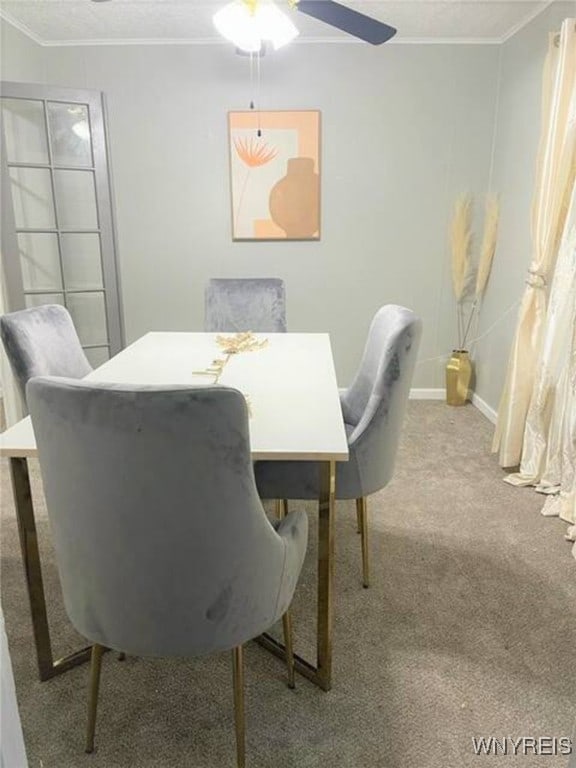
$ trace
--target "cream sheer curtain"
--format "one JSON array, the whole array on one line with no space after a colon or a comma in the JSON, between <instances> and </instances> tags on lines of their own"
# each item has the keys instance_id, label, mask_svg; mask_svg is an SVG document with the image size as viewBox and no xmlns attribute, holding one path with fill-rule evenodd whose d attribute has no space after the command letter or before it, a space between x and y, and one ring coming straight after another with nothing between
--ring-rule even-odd
<instances>
[{"instance_id":1,"label":"cream sheer curtain","mask_svg":"<svg viewBox=\"0 0 576 768\"><path fill-rule=\"evenodd\" d=\"M555 178L560 185L551 201L543 198L540 191L545 185L541 184L534 205L534 230L536 253L545 256L537 264L546 266L546 272L540 272L542 287L529 285L527 290L535 308L535 325L520 330L532 334L530 391L525 383L521 398L528 397L519 447L517 435L505 435L511 440L509 444L501 443L501 465L508 465L515 451L520 450L520 471L507 477L506 481L514 485L535 485L537 491L549 495L541 512L549 516L559 516L571 524L567 537L576 541L576 20L568 19L563 24L558 47L552 42L545 70L544 85L550 84L555 91L544 97L545 113L562 115L563 125L552 129L548 120L542 144L552 138L561 136L559 157L562 163ZM508 413L504 413L503 424L510 427L519 414L511 416L510 412L519 401L513 392L506 402ZM543 172L548 158L552 166L552 148L541 145L539 171ZM531 267L531 275L535 275L536 258ZM521 314L520 321L527 324L526 315ZM576 543L572 551L576 559ZM504 441L504 432L499 438Z\"/></svg>"},{"instance_id":2,"label":"cream sheer curtain","mask_svg":"<svg viewBox=\"0 0 576 768\"><path fill-rule=\"evenodd\" d=\"M539 357L535 385L529 407L524 435L524 445L519 473L508 476L505 481L515 485L535 485L538 492L549 494L542 510L543 515L558 516L572 524L567 537L576 540L576 183L574 183L569 211L551 287L541 352ZM572 552L576 558L576 544Z\"/></svg>"},{"instance_id":3,"label":"cream sheer curtain","mask_svg":"<svg viewBox=\"0 0 576 768\"><path fill-rule=\"evenodd\" d=\"M532 235L534 254L528 272L527 286L521 303L517 328L511 351L505 384L499 408L493 451L499 451L499 464L504 467L517 466L521 461L526 422L534 388L538 361L545 331L548 286L554 270L573 183L576 127L574 120L576 105L576 19L568 19L563 22L560 36L550 36L549 49L544 69L542 103L542 129L536 172L536 185L532 210Z\"/></svg>"}]
</instances>

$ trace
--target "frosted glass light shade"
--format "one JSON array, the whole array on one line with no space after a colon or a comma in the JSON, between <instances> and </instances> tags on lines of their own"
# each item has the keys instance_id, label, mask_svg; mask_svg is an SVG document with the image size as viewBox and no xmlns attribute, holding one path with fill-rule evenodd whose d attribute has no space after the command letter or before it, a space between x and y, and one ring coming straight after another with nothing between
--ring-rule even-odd
<instances>
[{"instance_id":1,"label":"frosted glass light shade","mask_svg":"<svg viewBox=\"0 0 576 768\"><path fill-rule=\"evenodd\" d=\"M246 52L259 52L262 47L262 42L266 40L270 41L275 49L282 47L295 38L300 33L292 21L269 0L260 0L253 11L243 0L235 0L222 8L214 15L213 20L217 30L238 48Z\"/></svg>"}]
</instances>

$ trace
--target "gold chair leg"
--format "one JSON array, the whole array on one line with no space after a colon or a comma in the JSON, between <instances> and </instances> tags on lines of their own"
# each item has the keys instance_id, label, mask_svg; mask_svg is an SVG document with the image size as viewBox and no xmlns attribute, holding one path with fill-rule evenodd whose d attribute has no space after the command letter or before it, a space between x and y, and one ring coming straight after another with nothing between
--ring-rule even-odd
<instances>
[{"instance_id":1,"label":"gold chair leg","mask_svg":"<svg viewBox=\"0 0 576 768\"><path fill-rule=\"evenodd\" d=\"M88 709L87 739L86 742L86 753L92 753L94 749L94 742L99 689L102 655L104 651L104 647L95 643L92 647L90 677L90 685Z\"/></svg>"},{"instance_id":2,"label":"gold chair leg","mask_svg":"<svg viewBox=\"0 0 576 768\"><path fill-rule=\"evenodd\" d=\"M241 645L233 649L233 676L235 719L237 762L237 768L245 768L245 723L244 700L244 681L243 658L243 649Z\"/></svg>"},{"instance_id":3,"label":"gold chair leg","mask_svg":"<svg viewBox=\"0 0 576 768\"><path fill-rule=\"evenodd\" d=\"M295 686L294 653L293 648L292 622L290 609L288 609L282 618L284 635L284 641L286 656L288 683L288 687L294 690Z\"/></svg>"},{"instance_id":4,"label":"gold chair leg","mask_svg":"<svg viewBox=\"0 0 576 768\"><path fill-rule=\"evenodd\" d=\"M277 499L275 503L275 507L276 515L277 519L282 519L287 516L288 512L288 499Z\"/></svg>"},{"instance_id":5,"label":"gold chair leg","mask_svg":"<svg viewBox=\"0 0 576 768\"><path fill-rule=\"evenodd\" d=\"M357 528L357 532L360 536L362 532L362 517L360 505L361 499L356 499L356 508Z\"/></svg>"},{"instance_id":6,"label":"gold chair leg","mask_svg":"<svg viewBox=\"0 0 576 768\"><path fill-rule=\"evenodd\" d=\"M367 497L362 497L356 500L358 518L361 537L362 559L363 583L364 588L368 588L370 585L369 560L368 530L367 501Z\"/></svg>"}]
</instances>

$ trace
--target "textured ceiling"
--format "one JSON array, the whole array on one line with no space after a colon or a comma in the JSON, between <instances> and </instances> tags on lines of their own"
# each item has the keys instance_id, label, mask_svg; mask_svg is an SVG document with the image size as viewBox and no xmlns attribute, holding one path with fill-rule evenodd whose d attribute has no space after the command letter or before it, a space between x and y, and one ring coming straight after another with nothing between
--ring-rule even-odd
<instances>
[{"instance_id":1,"label":"textured ceiling","mask_svg":"<svg viewBox=\"0 0 576 768\"><path fill-rule=\"evenodd\" d=\"M177 43L205 43L221 41L212 25L212 14L228 0L111 0L107 2L91 2L87 0L2 0L0 14L39 43L47 45L154 42ZM399 33L393 42L499 42L507 38L550 4L549 0L376 0L341 0L344 4L396 27ZM300 42L356 42L353 38L327 25L288 8L288 0L275 0L291 14L300 31Z\"/></svg>"}]
</instances>

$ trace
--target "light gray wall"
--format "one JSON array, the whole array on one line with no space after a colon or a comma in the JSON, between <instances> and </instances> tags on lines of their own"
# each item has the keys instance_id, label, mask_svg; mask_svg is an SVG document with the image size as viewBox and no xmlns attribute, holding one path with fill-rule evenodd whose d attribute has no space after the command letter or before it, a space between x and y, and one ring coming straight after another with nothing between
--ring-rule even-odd
<instances>
[{"instance_id":1,"label":"light gray wall","mask_svg":"<svg viewBox=\"0 0 576 768\"><path fill-rule=\"evenodd\" d=\"M475 352L476 392L488 405L497 410L506 372L509 351L517 320L516 308L500 321L501 316L522 296L528 267L531 259L530 212L535 180L535 168L540 129L542 76L544 60L548 47L548 33L558 31L563 19L569 16L576 17L576 2L556 2L501 47L500 83L495 135L493 173L490 187L500 196L501 214L497 251L480 321L479 336L497 322L490 334L479 341Z\"/></svg>"},{"instance_id":2,"label":"light gray wall","mask_svg":"<svg viewBox=\"0 0 576 768\"><path fill-rule=\"evenodd\" d=\"M10 80L34 82L44 82L45 74L45 49L36 44L28 37L0 18L0 76L2 80Z\"/></svg>"},{"instance_id":3,"label":"light gray wall","mask_svg":"<svg viewBox=\"0 0 576 768\"><path fill-rule=\"evenodd\" d=\"M447 354L455 344L454 306L449 283L447 230L454 198L466 189L481 197L487 188L495 106L498 55L497 46L393 45L380 47L336 45L297 45L263 59L261 108L319 108L322 112L322 241L306 243L231 243L226 112L247 107L251 95L248 62L224 45L43 48L46 76L51 84L101 89L107 96L126 327L129 341L150 329L202 329L204 285L210 276L278 276L286 280L290 329L331 332L340 381L347 384L357 364L370 320L377 307L391 301L410 306L424 318L425 329L421 359ZM443 387L444 359L418 366L415 387Z\"/></svg>"}]
</instances>

